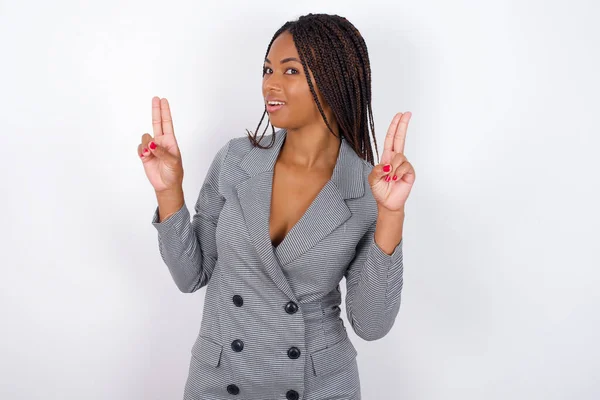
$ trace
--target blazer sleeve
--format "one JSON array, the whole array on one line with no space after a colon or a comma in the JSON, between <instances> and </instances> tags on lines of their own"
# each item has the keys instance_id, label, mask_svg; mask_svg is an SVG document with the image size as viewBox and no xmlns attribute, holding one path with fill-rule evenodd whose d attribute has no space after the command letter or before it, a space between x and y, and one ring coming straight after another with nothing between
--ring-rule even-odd
<instances>
[{"instance_id":1,"label":"blazer sleeve","mask_svg":"<svg viewBox=\"0 0 600 400\"><path fill-rule=\"evenodd\" d=\"M217 221L225 201L219 192L220 173L229 148L230 140L218 151L209 168L195 205L195 213L190 222L190 213L185 203L179 210L163 221L159 221L159 210L158 205L155 210L152 222L158 233L158 242L160 255L167 266L175 283L181 292L192 293L208 284L217 260L217 252L216 233Z\"/></svg>"},{"instance_id":2,"label":"blazer sleeve","mask_svg":"<svg viewBox=\"0 0 600 400\"><path fill-rule=\"evenodd\" d=\"M357 245L355 256L345 272L347 288L346 297L346 311L349 322L357 335L367 341L377 340L385 336L391 329L394 323L400 307L403 282L403 255L402 251L403 239L399 243L391 255L386 254L376 243L374 237L376 222L374 222L367 231Z\"/></svg>"}]
</instances>

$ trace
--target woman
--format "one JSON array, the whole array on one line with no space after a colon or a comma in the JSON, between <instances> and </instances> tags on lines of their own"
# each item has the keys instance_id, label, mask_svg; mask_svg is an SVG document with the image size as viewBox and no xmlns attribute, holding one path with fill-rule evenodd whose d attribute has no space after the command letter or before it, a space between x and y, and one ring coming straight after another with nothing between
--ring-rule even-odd
<instances>
[{"instance_id":1,"label":"woman","mask_svg":"<svg viewBox=\"0 0 600 400\"><path fill-rule=\"evenodd\" d=\"M262 90L266 109L254 135L232 138L215 155L199 193L192 221L183 197L183 170L167 99L152 98L154 137L144 134L138 150L147 176L156 191L158 205L152 222L158 232L160 253L181 292L193 292L207 285L202 324L193 348L184 399L308 399L361 399L356 353L340 315L340 280L347 278L346 311L352 328L363 340L377 340L389 332L399 311L402 282L402 231L405 203L415 179L415 171L403 154L409 112L396 114L387 133L381 162L374 167L368 127L374 134L371 107L370 70L366 44L354 26L345 19L336 15L310 14L285 24L273 37L264 61ZM283 129L255 138L266 113L271 124Z\"/></svg>"}]
</instances>

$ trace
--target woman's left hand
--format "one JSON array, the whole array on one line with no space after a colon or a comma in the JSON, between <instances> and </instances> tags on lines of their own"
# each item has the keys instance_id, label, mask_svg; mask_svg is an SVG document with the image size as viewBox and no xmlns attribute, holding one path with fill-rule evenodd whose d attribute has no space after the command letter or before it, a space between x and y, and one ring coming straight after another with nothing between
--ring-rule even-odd
<instances>
[{"instance_id":1,"label":"woman's left hand","mask_svg":"<svg viewBox=\"0 0 600 400\"><path fill-rule=\"evenodd\" d=\"M384 144L384 150L379 164L374 167L369 176L369 181L373 195L379 207L391 211L403 211L406 202L415 180L415 171L412 165L408 161L404 153L404 148L408 124L412 114L409 112L404 113L398 113L393 119L387 132ZM389 166L389 171L384 170L384 166Z\"/></svg>"}]
</instances>

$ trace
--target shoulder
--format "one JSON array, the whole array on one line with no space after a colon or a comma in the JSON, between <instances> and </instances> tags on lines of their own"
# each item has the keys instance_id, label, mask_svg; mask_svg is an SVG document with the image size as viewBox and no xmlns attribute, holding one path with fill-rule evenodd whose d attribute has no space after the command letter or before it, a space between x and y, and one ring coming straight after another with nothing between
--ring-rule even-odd
<instances>
[{"instance_id":1,"label":"shoulder","mask_svg":"<svg viewBox=\"0 0 600 400\"><path fill-rule=\"evenodd\" d=\"M241 165L243 161L255 147L250 138L247 136L238 136L228 139L219 149L214 156L211 168L221 178L226 177L226 181L231 184L235 184L245 175L239 173ZM259 143L263 146L268 146L271 142L273 134L263 136Z\"/></svg>"},{"instance_id":2,"label":"shoulder","mask_svg":"<svg viewBox=\"0 0 600 400\"><path fill-rule=\"evenodd\" d=\"M374 167L374 165L373 165L366 160L362 158L359 157L359 158L361 162L363 175L368 181L368 177Z\"/></svg>"},{"instance_id":3,"label":"shoulder","mask_svg":"<svg viewBox=\"0 0 600 400\"><path fill-rule=\"evenodd\" d=\"M361 221L361 225L367 227L372 225L376 220L378 212L377 203L373 195L369 181L369 176L373 170L374 166L366 160L362 158L355 153L352 154L353 161L350 164L352 168L354 178L348 177L349 181L345 184L355 188L362 187L351 196L346 201L354 217Z\"/></svg>"},{"instance_id":4,"label":"shoulder","mask_svg":"<svg viewBox=\"0 0 600 400\"><path fill-rule=\"evenodd\" d=\"M364 182L365 188L365 195L369 194L370 196L371 194L369 180L369 176L371 173L374 167L375 166L366 160L356 155L357 159L361 162L356 163L361 165L362 173L362 177Z\"/></svg>"},{"instance_id":5,"label":"shoulder","mask_svg":"<svg viewBox=\"0 0 600 400\"><path fill-rule=\"evenodd\" d=\"M363 177L364 193L361 198L361 202L363 205L362 211L366 218L367 223L369 225L375 222L377 218L378 210L377 202L374 197L371 188L369 181L369 176L374 166L366 161L363 160Z\"/></svg>"},{"instance_id":6,"label":"shoulder","mask_svg":"<svg viewBox=\"0 0 600 400\"><path fill-rule=\"evenodd\" d=\"M240 160L246 155L255 147L247 135L234 137L228 140L224 147L227 147L227 158L231 161ZM263 146L268 146L272 142L273 134L266 135L258 142Z\"/></svg>"}]
</instances>

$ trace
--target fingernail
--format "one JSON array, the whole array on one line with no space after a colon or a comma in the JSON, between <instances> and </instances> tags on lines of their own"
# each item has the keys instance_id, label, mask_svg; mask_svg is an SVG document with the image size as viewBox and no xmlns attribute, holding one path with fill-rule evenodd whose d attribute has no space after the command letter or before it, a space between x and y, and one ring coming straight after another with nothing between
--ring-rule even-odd
<instances>
[{"instance_id":1,"label":"fingernail","mask_svg":"<svg viewBox=\"0 0 600 400\"><path fill-rule=\"evenodd\" d=\"M391 177L388 175L387 177L386 175L385 181L388 182L389 182Z\"/></svg>"},{"instance_id":2,"label":"fingernail","mask_svg":"<svg viewBox=\"0 0 600 400\"><path fill-rule=\"evenodd\" d=\"M392 167L388 164L389 165L385 165L383 168L383 171L387 173L388 172L390 172L391 168Z\"/></svg>"},{"instance_id":3,"label":"fingernail","mask_svg":"<svg viewBox=\"0 0 600 400\"><path fill-rule=\"evenodd\" d=\"M397 176L395 174L392 179L395 180L397 180Z\"/></svg>"},{"instance_id":4,"label":"fingernail","mask_svg":"<svg viewBox=\"0 0 600 400\"><path fill-rule=\"evenodd\" d=\"M143 153L147 153L148 151L148 149L146 148L144 148Z\"/></svg>"},{"instance_id":5,"label":"fingernail","mask_svg":"<svg viewBox=\"0 0 600 400\"><path fill-rule=\"evenodd\" d=\"M150 143L149 147L154 150L154 148L155 150L157 146L156 145L154 142L150 142Z\"/></svg>"}]
</instances>

